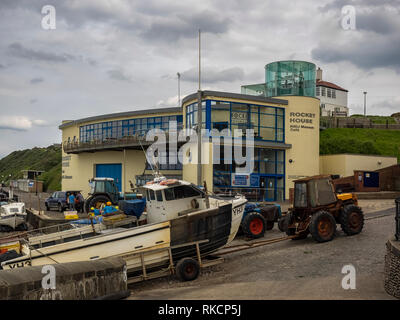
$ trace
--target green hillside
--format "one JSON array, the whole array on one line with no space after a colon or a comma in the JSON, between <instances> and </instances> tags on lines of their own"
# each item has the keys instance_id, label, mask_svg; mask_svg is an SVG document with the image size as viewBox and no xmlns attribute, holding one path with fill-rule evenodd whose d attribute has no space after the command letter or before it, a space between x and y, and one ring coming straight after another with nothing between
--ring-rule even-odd
<instances>
[{"instance_id":1,"label":"green hillside","mask_svg":"<svg viewBox=\"0 0 400 320\"><path fill-rule=\"evenodd\" d=\"M10 179L10 173L12 180L23 178L21 170L28 170L26 169L46 171L38 179L44 181L44 190L60 190L61 186L61 146L52 145L46 148L39 148L27 149L19 151L15 151L0 160L0 175L1 181L5 180L6 184Z\"/></svg>"},{"instance_id":2,"label":"green hillside","mask_svg":"<svg viewBox=\"0 0 400 320\"><path fill-rule=\"evenodd\" d=\"M358 128L330 128L322 131L320 135L320 154L336 154L345 153L366 154L370 154L390 156L396 156L400 162L400 130L394 130L364 129Z\"/></svg>"}]
</instances>

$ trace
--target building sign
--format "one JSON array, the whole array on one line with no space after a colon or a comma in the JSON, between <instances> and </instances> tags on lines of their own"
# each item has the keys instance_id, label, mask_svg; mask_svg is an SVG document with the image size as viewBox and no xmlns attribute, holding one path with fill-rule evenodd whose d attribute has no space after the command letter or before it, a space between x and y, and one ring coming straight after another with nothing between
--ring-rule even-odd
<instances>
[{"instance_id":1,"label":"building sign","mask_svg":"<svg viewBox=\"0 0 400 320\"><path fill-rule=\"evenodd\" d=\"M249 175L237 174L232 174L232 186L250 186L250 182Z\"/></svg>"},{"instance_id":2,"label":"building sign","mask_svg":"<svg viewBox=\"0 0 400 320\"><path fill-rule=\"evenodd\" d=\"M34 182L33 181L29 181L28 183L28 187L33 187L34 186Z\"/></svg>"},{"instance_id":3,"label":"building sign","mask_svg":"<svg viewBox=\"0 0 400 320\"><path fill-rule=\"evenodd\" d=\"M316 115L315 113L297 112L290 112L289 117L290 131L297 132L295 131L299 132L302 129L313 129L315 128L315 124L314 122Z\"/></svg>"},{"instance_id":4,"label":"building sign","mask_svg":"<svg viewBox=\"0 0 400 320\"><path fill-rule=\"evenodd\" d=\"M232 123L247 123L248 121L248 113L244 112L232 112L231 115Z\"/></svg>"},{"instance_id":5,"label":"building sign","mask_svg":"<svg viewBox=\"0 0 400 320\"><path fill-rule=\"evenodd\" d=\"M259 187L260 185L260 180L258 175L251 175L250 178L250 186L253 187Z\"/></svg>"}]
</instances>

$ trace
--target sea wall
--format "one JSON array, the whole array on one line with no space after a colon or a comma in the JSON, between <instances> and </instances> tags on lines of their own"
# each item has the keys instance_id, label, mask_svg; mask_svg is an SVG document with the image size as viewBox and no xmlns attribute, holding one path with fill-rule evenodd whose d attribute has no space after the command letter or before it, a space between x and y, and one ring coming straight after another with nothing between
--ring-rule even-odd
<instances>
[{"instance_id":1,"label":"sea wall","mask_svg":"<svg viewBox=\"0 0 400 320\"><path fill-rule=\"evenodd\" d=\"M75 262L51 265L55 269L50 268L46 270L41 266L27 267L16 269L0 271L0 299L5 300L77 300L100 299L120 299L129 296L129 292L127 288L126 264L123 258L115 258L101 259L93 261ZM50 275L55 270L55 281L51 282ZM49 288L53 282L55 289Z\"/></svg>"},{"instance_id":2,"label":"sea wall","mask_svg":"<svg viewBox=\"0 0 400 320\"><path fill-rule=\"evenodd\" d=\"M399 299L400 299L400 241L396 241L395 239L389 239L386 244L387 251L385 256L384 281L384 286L387 293Z\"/></svg>"}]
</instances>

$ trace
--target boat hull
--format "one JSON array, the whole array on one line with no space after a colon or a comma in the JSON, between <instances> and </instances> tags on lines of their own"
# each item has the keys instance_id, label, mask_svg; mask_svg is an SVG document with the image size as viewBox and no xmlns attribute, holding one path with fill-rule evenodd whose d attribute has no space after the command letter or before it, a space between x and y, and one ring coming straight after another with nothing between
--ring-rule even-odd
<instances>
[{"instance_id":1,"label":"boat hull","mask_svg":"<svg viewBox=\"0 0 400 320\"><path fill-rule=\"evenodd\" d=\"M216 208L206 209L165 222L126 229L122 231L106 233L100 235L35 249L30 251L31 258L28 253L21 257L0 263L4 269L12 269L21 267L80 261L88 261L117 256L124 258L127 263L128 272L141 271L142 265L140 253L145 252L144 259L146 266L153 267L169 264L169 254L168 249L172 247L171 251L174 263L185 257L193 256L197 254L195 245L176 248L173 246L204 240L209 240L200 244L200 251L203 256L215 251L230 242L236 234L242 217L246 200L222 205Z\"/></svg>"},{"instance_id":2,"label":"boat hull","mask_svg":"<svg viewBox=\"0 0 400 320\"><path fill-rule=\"evenodd\" d=\"M20 214L11 214L7 215L4 215L0 217L0 225L5 226L11 227L13 229L26 222L26 215Z\"/></svg>"}]
</instances>

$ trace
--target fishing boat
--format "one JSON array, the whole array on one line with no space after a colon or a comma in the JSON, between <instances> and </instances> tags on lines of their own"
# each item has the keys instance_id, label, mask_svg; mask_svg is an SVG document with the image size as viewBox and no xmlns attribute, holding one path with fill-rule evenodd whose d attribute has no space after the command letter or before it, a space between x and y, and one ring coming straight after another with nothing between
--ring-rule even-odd
<instances>
[{"instance_id":1,"label":"fishing boat","mask_svg":"<svg viewBox=\"0 0 400 320\"><path fill-rule=\"evenodd\" d=\"M205 191L186 181L158 177L143 187L143 191L146 196L147 223L136 227L124 227L108 228L106 224L107 217L103 217L102 223L93 224L44 235L29 236L21 242L20 256L9 260L0 259L2 268L6 269L78 261L87 261L116 256L121 256L126 260L128 273L140 269L144 262L149 267L163 266L170 261L169 251L155 249L171 248L173 261L178 261L185 257L196 256L196 247L183 245L201 241L200 248L201 255L205 256L217 250L232 241L238 230L247 200L242 196L236 196L229 198L220 198L214 195L210 195ZM145 262L137 254L146 251L153 252L145 256Z\"/></svg>"},{"instance_id":2,"label":"fishing boat","mask_svg":"<svg viewBox=\"0 0 400 320\"><path fill-rule=\"evenodd\" d=\"M0 226L4 229L12 229L14 230L18 228L26 229L26 221L27 215L25 209L25 204L21 202L13 202L1 205L0 210Z\"/></svg>"}]
</instances>

